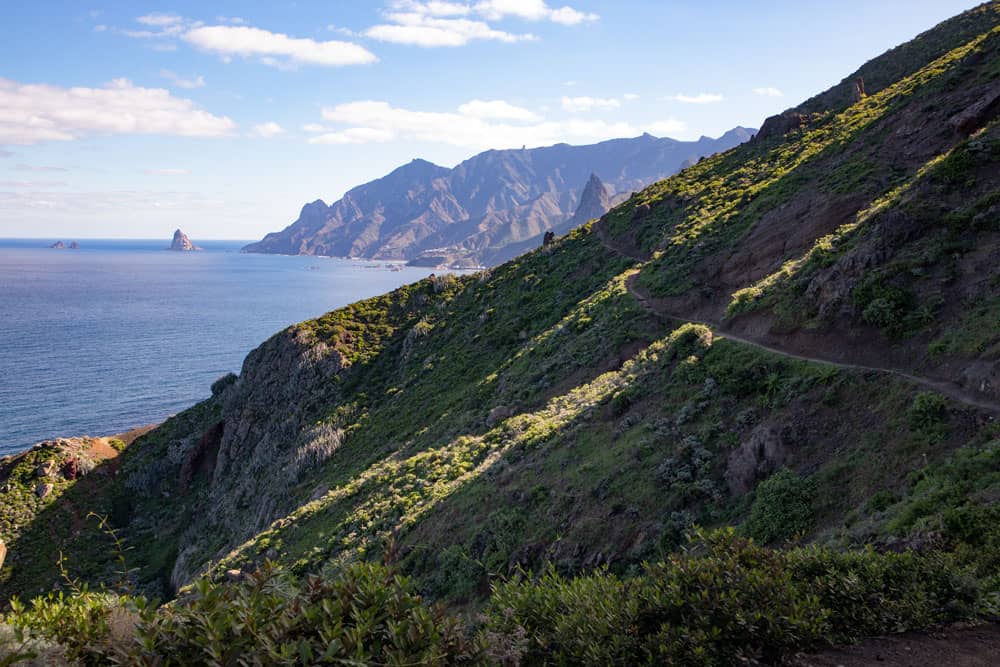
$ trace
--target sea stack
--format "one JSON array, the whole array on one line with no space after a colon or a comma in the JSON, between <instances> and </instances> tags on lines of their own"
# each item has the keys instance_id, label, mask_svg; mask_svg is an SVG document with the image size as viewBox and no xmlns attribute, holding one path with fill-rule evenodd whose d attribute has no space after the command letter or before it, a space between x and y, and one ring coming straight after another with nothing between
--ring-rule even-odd
<instances>
[{"instance_id":1,"label":"sea stack","mask_svg":"<svg viewBox=\"0 0 1000 667\"><path fill-rule=\"evenodd\" d=\"M195 251L203 249L201 247L195 246L185 234L179 229L177 229L174 234L172 242L169 250L176 251Z\"/></svg>"},{"instance_id":2,"label":"sea stack","mask_svg":"<svg viewBox=\"0 0 1000 667\"><path fill-rule=\"evenodd\" d=\"M65 248L65 244L61 241L57 241L49 246L50 248L57 249L63 249Z\"/></svg>"}]
</instances>

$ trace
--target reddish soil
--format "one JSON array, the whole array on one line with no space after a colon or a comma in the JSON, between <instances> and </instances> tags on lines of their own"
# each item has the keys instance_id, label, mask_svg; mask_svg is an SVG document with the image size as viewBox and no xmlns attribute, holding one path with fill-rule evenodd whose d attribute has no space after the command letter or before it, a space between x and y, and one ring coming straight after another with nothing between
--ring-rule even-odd
<instances>
[{"instance_id":1,"label":"reddish soil","mask_svg":"<svg viewBox=\"0 0 1000 667\"><path fill-rule=\"evenodd\" d=\"M815 655L803 656L791 663L797 667L857 667L875 665L889 667L993 667L1000 664L1000 624L993 623L974 627L956 626L920 633L907 633L894 636L871 639L854 646L837 648Z\"/></svg>"}]
</instances>

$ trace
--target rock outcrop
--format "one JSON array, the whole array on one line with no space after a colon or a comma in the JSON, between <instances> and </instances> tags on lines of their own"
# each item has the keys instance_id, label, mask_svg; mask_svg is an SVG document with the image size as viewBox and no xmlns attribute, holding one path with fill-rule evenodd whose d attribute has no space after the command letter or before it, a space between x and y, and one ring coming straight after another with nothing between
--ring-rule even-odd
<instances>
[{"instance_id":1,"label":"rock outcrop","mask_svg":"<svg viewBox=\"0 0 1000 667\"><path fill-rule=\"evenodd\" d=\"M169 250L174 251L195 251L203 249L193 244L187 236L179 229L177 229L174 234Z\"/></svg>"}]
</instances>

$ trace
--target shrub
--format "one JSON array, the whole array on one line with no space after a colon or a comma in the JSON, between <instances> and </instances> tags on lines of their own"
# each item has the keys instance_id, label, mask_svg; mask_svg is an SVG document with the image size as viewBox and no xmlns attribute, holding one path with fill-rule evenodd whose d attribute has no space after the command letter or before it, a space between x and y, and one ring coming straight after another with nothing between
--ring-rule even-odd
<instances>
[{"instance_id":1,"label":"shrub","mask_svg":"<svg viewBox=\"0 0 1000 667\"><path fill-rule=\"evenodd\" d=\"M941 395L930 392L921 392L916 395L906 414L908 424L912 430L919 432L933 431L943 425L947 417L947 400Z\"/></svg>"},{"instance_id":2,"label":"shrub","mask_svg":"<svg viewBox=\"0 0 1000 667\"><path fill-rule=\"evenodd\" d=\"M926 627L935 623L975 614L982 606L982 593L973 580L947 554L881 554L871 551L840 553L818 547L772 550L727 530L695 535L697 540L686 553L672 555L667 561L649 567L637 578L622 580L605 571L572 579L559 576L551 567L535 580L524 574L494 588L481 635L492 655L507 650L506 658L529 664L662 664L713 665L761 662L776 663L794 653L835 641L850 641L857 637ZM519 638L516 655L510 656L513 637Z\"/></svg>"},{"instance_id":3,"label":"shrub","mask_svg":"<svg viewBox=\"0 0 1000 667\"><path fill-rule=\"evenodd\" d=\"M788 539L796 535L808 532L813 526L814 518L812 503L815 492L814 484L809 480L801 478L787 468L783 468L761 483L757 488L749 517L744 526L746 533L766 544Z\"/></svg>"},{"instance_id":4,"label":"shrub","mask_svg":"<svg viewBox=\"0 0 1000 667\"><path fill-rule=\"evenodd\" d=\"M475 646L467 641L457 622L446 617L441 610L425 606L407 579L382 566L356 563L335 578L312 577L298 586L270 565L240 582L221 584L202 579L194 587L193 595L153 611L143 601L84 592L73 596L53 595L35 600L29 608L15 602L7 621L19 635L18 639L37 638L59 641L70 660L90 664L224 665L401 664L441 665L463 663L477 658Z\"/></svg>"}]
</instances>

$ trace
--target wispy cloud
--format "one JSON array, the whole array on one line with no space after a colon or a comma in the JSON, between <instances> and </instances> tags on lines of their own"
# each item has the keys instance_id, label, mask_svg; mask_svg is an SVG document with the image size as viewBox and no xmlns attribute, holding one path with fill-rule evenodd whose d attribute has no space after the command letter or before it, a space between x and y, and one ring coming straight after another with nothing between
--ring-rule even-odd
<instances>
[{"instance_id":1,"label":"wispy cloud","mask_svg":"<svg viewBox=\"0 0 1000 667\"><path fill-rule=\"evenodd\" d=\"M637 100L641 97L640 96L639 94L631 93L627 93L623 95L623 99L627 101L632 101Z\"/></svg>"},{"instance_id":2,"label":"wispy cloud","mask_svg":"<svg viewBox=\"0 0 1000 667\"><path fill-rule=\"evenodd\" d=\"M483 100L475 99L459 106L458 111L461 115L475 118L497 120L507 120L527 122L533 122L539 120L539 116L530 110L514 105L502 100Z\"/></svg>"},{"instance_id":3,"label":"wispy cloud","mask_svg":"<svg viewBox=\"0 0 1000 667\"><path fill-rule=\"evenodd\" d=\"M568 6L557 8L550 7L544 0L486 0L470 3L435 0L396 0L389 3L390 9L384 13L385 22L367 28L362 34L379 41L428 47L450 47L463 46L474 40L490 40L510 43L536 40L537 36L530 33L518 33L498 29L488 23L513 17L532 22L549 21L567 26L598 20L598 14L580 11Z\"/></svg>"},{"instance_id":4,"label":"wispy cloud","mask_svg":"<svg viewBox=\"0 0 1000 667\"><path fill-rule=\"evenodd\" d=\"M204 77L200 75L196 75L189 77L183 77L170 70L162 69L160 72L160 76L172 82L175 86L186 89L194 89L204 87L205 83Z\"/></svg>"},{"instance_id":5,"label":"wispy cloud","mask_svg":"<svg viewBox=\"0 0 1000 667\"><path fill-rule=\"evenodd\" d=\"M504 101L473 100L459 106L453 111L425 111L395 107L387 102L370 100L345 103L322 110L323 124L314 123L303 126L304 130L313 134L309 143L339 145L398 141L413 141L435 143L476 149L547 145L562 142L588 143L618 137L639 135L642 131L681 130L685 127L680 121L669 120L643 127L636 127L624 122L570 118L547 120L530 111Z\"/></svg>"},{"instance_id":6,"label":"wispy cloud","mask_svg":"<svg viewBox=\"0 0 1000 667\"><path fill-rule=\"evenodd\" d=\"M720 102L724 100L724 96L720 94L706 93L703 92L695 95L679 94L665 98L666 99L688 104L707 104Z\"/></svg>"},{"instance_id":7,"label":"wispy cloud","mask_svg":"<svg viewBox=\"0 0 1000 667\"><path fill-rule=\"evenodd\" d=\"M145 175L166 176L177 176L188 175L190 174L190 170L182 168L151 168L142 170Z\"/></svg>"},{"instance_id":8,"label":"wispy cloud","mask_svg":"<svg viewBox=\"0 0 1000 667\"><path fill-rule=\"evenodd\" d=\"M219 55L226 61L235 57L257 58L264 64L285 68L301 65L342 66L374 63L378 58L366 48L356 43L336 40L321 41L308 38L300 38L246 25L243 19L236 17L217 17L218 24L210 25L173 14L154 13L138 17L136 21L142 28L119 31L133 38L152 40L152 48L160 50L174 50L178 41L187 43L201 50Z\"/></svg>"},{"instance_id":9,"label":"wispy cloud","mask_svg":"<svg viewBox=\"0 0 1000 667\"><path fill-rule=\"evenodd\" d=\"M757 95L761 96L779 98L784 96L784 94L780 89L773 87L759 87L752 90Z\"/></svg>"},{"instance_id":10,"label":"wispy cloud","mask_svg":"<svg viewBox=\"0 0 1000 667\"><path fill-rule=\"evenodd\" d=\"M472 7L474 11L490 20L499 20L508 16L512 16L531 21L547 20L564 25L575 25L585 22L598 20L599 16L593 13L579 11L571 7L552 8L542 0L485 0L475 3Z\"/></svg>"},{"instance_id":11,"label":"wispy cloud","mask_svg":"<svg viewBox=\"0 0 1000 667\"><path fill-rule=\"evenodd\" d=\"M14 167L15 171L28 172L42 172L46 173L59 172L66 172L70 171L70 167L58 166L51 166L47 165L43 166L23 164L19 164Z\"/></svg>"},{"instance_id":12,"label":"wispy cloud","mask_svg":"<svg viewBox=\"0 0 1000 667\"><path fill-rule=\"evenodd\" d=\"M37 188L64 187L68 185L68 183L63 181L0 181L0 187L19 188Z\"/></svg>"},{"instance_id":13,"label":"wispy cloud","mask_svg":"<svg viewBox=\"0 0 1000 667\"><path fill-rule=\"evenodd\" d=\"M652 123L645 128L648 133L661 137L675 135L687 131L687 124L680 120L672 118Z\"/></svg>"},{"instance_id":14,"label":"wispy cloud","mask_svg":"<svg viewBox=\"0 0 1000 667\"><path fill-rule=\"evenodd\" d=\"M570 97L564 95L561 99L561 106L563 110L572 113L580 113L595 110L603 110L614 109L620 107L620 101L614 98L601 98L586 96Z\"/></svg>"},{"instance_id":15,"label":"wispy cloud","mask_svg":"<svg viewBox=\"0 0 1000 667\"><path fill-rule=\"evenodd\" d=\"M0 191L0 209L22 213L30 211L69 211L78 212L129 211L154 209L171 211L182 210L201 211L207 209L223 209L227 207L227 202L220 198L192 192L131 191L88 191L87 192L33 191Z\"/></svg>"},{"instance_id":16,"label":"wispy cloud","mask_svg":"<svg viewBox=\"0 0 1000 667\"><path fill-rule=\"evenodd\" d=\"M73 87L67 88L44 84L26 84L0 78L0 144L32 144L44 141L66 141L89 135L110 134L149 134L205 137L229 134L237 125L227 117L214 115L200 108L189 100L175 97L166 89L137 87L128 79L115 79L102 88Z\"/></svg>"},{"instance_id":17,"label":"wispy cloud","mask_svg":"<svg viewBox=\"0 0 1000 667\"><path fill-rule=\"evenodd\" d=\"M416 12L394 12L386 14L387 23L372 26L364 31L364 35L379 41L418 46L429 48L438 47L454 47L463 46L474 40L490 40L510 43L537 39L534 35L527 33L517 34L495 29L483 21L460 18L440 18Z\"/></svg>"},{"instance_id":18,"label":"wispy cloud","mask_svg":"<svg viewBox=\"0 0 1000 667\"><path fill-rule=\"evenodd\" d=\"M284 133L285 131L280 124L271 121L255 125L254 124L251 134L253 136L263 138L272 138Z\"/></svg>"},{"instance_id":19,"label":"wispy cloud","mask_svg":"<svg viewBox=\"0 0 1000 667\"><path fill-rule=\"evenodd\" d=\"M182 39L200 49L224 56L260 57L265 64L298 64L332 66L360 65L377 62L377 56L358 44L336 40L318 41L308 38L296 38L258 28L243 26L203 26L184 32Z\"/></svg>"}]
</instances>

